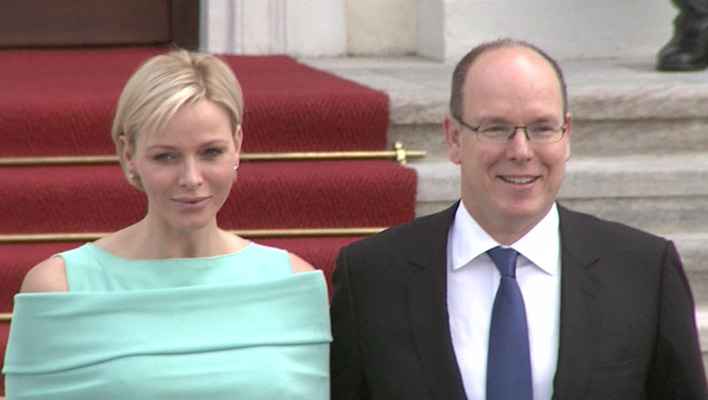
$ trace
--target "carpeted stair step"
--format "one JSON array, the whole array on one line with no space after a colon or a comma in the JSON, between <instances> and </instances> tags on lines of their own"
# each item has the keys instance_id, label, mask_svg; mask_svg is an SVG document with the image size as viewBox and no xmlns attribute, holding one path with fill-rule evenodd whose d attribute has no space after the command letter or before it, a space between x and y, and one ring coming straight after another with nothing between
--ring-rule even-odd
<instances>
[{"instance_id":1,"label":"carpeted stair step","mask_svg":"<svg viewBox=\"0 0 708 400\"><path fill-rule=\"evenodd\" d=\"M0 127L0 157L114 154L114 149L110 137L111 121L120 91L131 74L147 58L167 51L162 49L129 48L123 49L69 50L0 50ZM285 56L222 56L232 68L241 82L245 103L243 152L258 152L380 150L385 149L388 124L388 97L382 93L309 67Z\"/></svg>"},{"instance_id":2,"label":"carpeted stair step","mask_svg":"<svg viewBox=\"0 0 708 400\"><path fill-rule=\"evenodd\" d=\"M276 229L361 227L398 225L412 219L415 213L416 177L414 170L400 167L396 162L380 160L363 162L353 161L282 162L245 163L239 170L237 181L229 198L219 214L219 224L226 229ZM129 185L118 165L93 165L95 166L9 167L0 169L0 234L18 234L64 232L110 232L126 226L142 218L146 209L145 195Z\"/></svg>"}]
</instances>

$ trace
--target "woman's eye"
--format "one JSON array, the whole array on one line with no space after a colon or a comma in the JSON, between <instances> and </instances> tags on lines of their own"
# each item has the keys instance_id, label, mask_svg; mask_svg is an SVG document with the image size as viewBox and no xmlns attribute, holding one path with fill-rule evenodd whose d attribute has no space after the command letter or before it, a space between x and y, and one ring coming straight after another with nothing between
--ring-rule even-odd
<instances>
[{"instance_id":1,"label":"woman's eye","mask_svg":"<svg viewBox=\"0 0 708 400\"><path fill-rule=\"evenodd\" d=\"M215 148L212 148L205 150L203 153L204 156L208 158L213 158L218 156L224 153L225 152L221 149Z\"/></svg>"},{"instance_id":2,"label":"woman's eye","mask_svg":"<svg viewBox=\"0 0 708 400\"><path fill-rule=\"evenodd\" d=\"M173 159L173 157L171 154L167 153L162 153L154 156L153 157L154 160L160 162L167 162Z\"/></svg>"}]
</instances>

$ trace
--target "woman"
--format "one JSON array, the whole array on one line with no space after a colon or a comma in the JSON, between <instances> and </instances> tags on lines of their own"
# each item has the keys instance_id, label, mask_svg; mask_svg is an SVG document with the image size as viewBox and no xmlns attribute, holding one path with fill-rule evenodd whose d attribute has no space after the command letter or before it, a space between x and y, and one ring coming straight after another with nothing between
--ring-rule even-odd
<instances>
[{"instance_id":1,"label":"woman","mask_svg":"<svg viewBox=\"0 0 708 400\"><path fill-rule=\"evenodd\" d=\"M216 217L236 179L241 142L242 98L239 84L229 67L213 55L176 51L147 60L128 81L120 97L111 133L128 183L145 192L149 203L143 220L79 248L55 256L30 269L17 296L4 368L7 399L122 399L129 398L164 399L324 399L329 397L328 358L330 337L326 287L323 275L297 256L281 250L261 246L218 228Z\"/></svg>"}]
</instances>

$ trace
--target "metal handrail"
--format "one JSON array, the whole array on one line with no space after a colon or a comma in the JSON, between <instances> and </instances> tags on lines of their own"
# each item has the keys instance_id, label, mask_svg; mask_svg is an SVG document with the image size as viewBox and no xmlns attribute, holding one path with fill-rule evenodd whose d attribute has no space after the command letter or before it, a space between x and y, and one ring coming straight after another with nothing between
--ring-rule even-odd
<instances>
[{"instance_id":1,"label":"metal handrail","mask_svg":"<svg viewBox=\"0 0 708 400\"><path fill-rule=\"evenodd\" d=\"M318 152L244 153L240 155L241 161L250 162L285 161L310 161L353 160L392 159L404 166L410 158L420 158L426 156L426 151L406 150L401 142L397 141L393 146L393 150L371 151L340 151ZM83 156L56 156L34 157L0 157L0 167L37 166L80 165L93 165L118 164L118 157L114 155L85 155Z\"/></svg>"},{"instance_id":2,"label":"metal handrail","mask_svg":"<svg viewBox=\"0 0 708 400\"><path fill-rule=\"evenodd\" d=\"M288 238L311 237L346 237L369 236L380 232L387 227L360 227L358 228L328 228L266 229L244 230L232 230L229 232L243 237L255 239L262 238ZM110 233L108 232L86 232L84 233L49 233L27 234L0 234L0 244L21 243L71 242L86 242L96 240Z\"/></svg>"}]
</instances>

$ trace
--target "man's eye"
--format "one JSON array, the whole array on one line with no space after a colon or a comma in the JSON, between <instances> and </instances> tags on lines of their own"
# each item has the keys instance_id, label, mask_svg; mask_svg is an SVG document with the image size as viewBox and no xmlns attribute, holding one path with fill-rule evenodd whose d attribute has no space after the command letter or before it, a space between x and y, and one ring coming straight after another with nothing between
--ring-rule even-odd
<instances>
[{"instance_id":1,"label":"man's eye","mask_svg":"<svg viewBox=\"0 0 708 400\"><path fill-rule=\"evenodd\" d=\"M553 133L553 132L557 129L550 126L540 125L542 126L533 126L528 128L528 129L531 134L538 135L545 135Z\"/></svg>"},{"instance_id":2,"label":"man's eye","mask_svg":"<svg viewBox=\"0 0 708 400\"><path fill-rule=\"evenodd\" d=\"M501 125L494 125L490 126L487 126L480 128L480 132L487 134L494 135L499 135L506 134L509 130L509 128L505 126Z\"/></svg>"}]
</instances>

